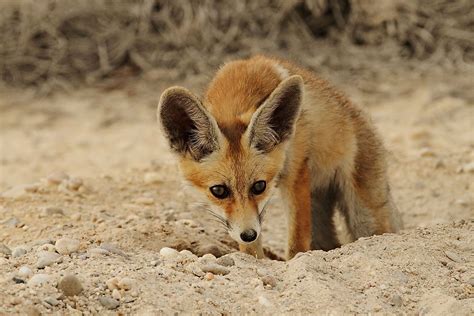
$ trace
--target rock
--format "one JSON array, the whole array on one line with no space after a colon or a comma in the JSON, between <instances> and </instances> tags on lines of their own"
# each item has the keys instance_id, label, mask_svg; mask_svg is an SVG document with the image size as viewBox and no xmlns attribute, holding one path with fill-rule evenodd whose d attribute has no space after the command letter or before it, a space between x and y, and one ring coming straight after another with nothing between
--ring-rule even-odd
<instances>
[{"instance_id":1,"label":"rock","mask_svg":"<svg viewBox=\"0 0 474 316\"><path fill-rule=\"evenodd\" d=\"M50 239L39 239L41 240L37 240L32 243L32 246L41 246L47 244L53 245L55 242L54 240Z\"/></svg>"},{"instance_id":2,"label":"rock","mask_svg":"<svg viewBox=\"0 0 474 316\"><path fill-rule=\"evenodd\" d=\"M469 205L468 201L467 201L463 199L458 199L454 202L457 204L461 206L467 206Z\"/></svg>"},{"instance_id":3,"label":"rock","mask_svg":"<svg viewBox=\"0 0 474 316\"><path fill-rule=\"evenodd\" d=\"M221 275L225 275L229 273L231 271L225 267L222 266L217 264L208 263L206 264L201 265L201 270L204 272L212 272L210 273Z\"/></svg>"},{"instance_id":4,"label":"rock","mask_svg":"<svg viewBox=\"0 0 474 316\"><path fill-rule=\"evenodd\" d=\"M474 278L470 278L467 282L469 284L474 287Z\"/></svg>"},{"instance_id":5,"label":"rock","mask_svg":"<svg viewBox=\"0 0 474 316\"><path fill-rule=\"evenodd\" d=\"M115 309L119 307L120 305L119 301L111 297L106 296L102 296L98 298L101 305L108 309Z\"/></svg>"},{"instance_id":6,"label":"rock","mask_svg":"<svg viewBox=\"0 0 474 316\"><path fill-rule=\"evenodd\" d=\"M150 205L154 204L154 199L149 197L138 197L140 198L136 198L135 201L136 204Z\"/></svg>"},{"instance_id":7,"label":"rock","mask_svg":"<svg viewBox=\"0 0 474 316\"><path fill-rule=\"evenodd\" d=\"M112 290L117 289L119 289L118 284L119 281L118 278L114 277L109 279L106 281L107 288L112 291Z\"/></svg>"},{"instance_id":8,"label":"rock","mask_svg":"<svg viewBox=\"0 0 474 316\"><path fill-rule=\"evenodd\" d=\"M10 256L12 253L11 249L4 244L2 243L0 243L0 254L4 254L5 255Z\"/></svg>"},{"instance_id":9,"label":"rock","mask_svg":"<svg viewBox=\"0 0 474 316\"><path fill-rule=\"evenodd\" d=\"M17 258L22 256L26 254L27 252L27 250L21 247L19 247L15 248L12 252L12 256L13 258Z\"/></svg>"},{"instance_id":10,"label":"rock","mask_svg":"<svg viewBox=\"0 0 474 316\"><path fill-rule=\"evenodd\" d=\"M91 248L93 249L89 249L88 252L89 253L92 255L97 255L99 256L104 255L108 255L111 253L107 250L102 248Z\"/></svg>"},{"instance_id":11,"label":"rock","mask_svg":"<svg viewBox=\"0 0 474 316\"><path fill-rule=\"evenodd\" d=\"M462 166L462 170L469 173L474 173L474 161L466 164L465 164Z\"/></svg>"},{"instance_id":12,"label":"rock","mask_svg":"<svg viewBox=\"0 0 474 316\"><path fill-rule=\"evenodd\" d=\"M402 297L400 295L396 294L392 296L391 301L391 305L397 307L401 307L403 303Z\"/></svg>"},{"instance_id":13,"label":"rock","mask_svg":"<svg viewBox=\"0 0 474 316\"><path fill-rule=\"evenodd\" d=\"M179 256L179 252L176 250L172 248L166 247L162 247L164 248L161 248L159 253L163 258L170 259L175 258Z\"/></svg>"},{"instance_id":14,"label":"rock","mask_svg":"<svg viewBox=\"0 0 474 316\"><path fill-rule=\"evenodd\" d=\"M161 183L162 181L162 176L157 172L149 172L144 175L144 182L147 184L154 184Z\"/></svg>"},{"instance_id":15,"label":"rock","mask_svg":"<svg viewBox=\"0 0 474 316\"><path fill-rule=\"evenodd\" d=\"M214 279L214 274L210 272L209 272L205 274L204 278L205 280L210 281Z\"/></svg>"},{"instance_id":16,"label":"rock","mask_svg":"<svg viewBox=\"0 0 474 316\"><path fill-rule=\"evenodd\" d=\"M184 257L192 261L198 260L197 259L198 257L190 251L185 249L185 250L180 251L180 254Z\"/></svg>"},{"instance_id":17,"label":"rock","mask_svg":"<svg viewBox=\"0 0 474 316\"><path fill-rule=\"evenodd\" d=\"M64 212L61 208L55 207L44 207L41 213L43 217L63 216L64 216Z\"/></svg>"},{"instance_id":18,"label":"rock","mask_svg":"<svg viewBox=\"0 0 474 316\"><path fill-rule=\"evenodd\" d=\"M202 262L214 262L216 261L216 257L212 254L208 253L204 255L200 258L201 263Z\"/></svg>"},{"instance_id":19,"label":"rock","mask_svg":"<svg viewBox=\"0 0 474 316\"><path fill-rule=\"evenodd\" d=\"M127 290L131 290L134 285L134 281L131 278L125 277L118 281L117 285L120 289Z\"/></svg>"},{"instance_id":20,"label":"rock","mask_svg":"<svg viewBox=\"0 0 474 316\"><path fill-rule=\"evenodd\" d=\"M78 240L64 237L56 241L55 246L57 252L64 255L68 255L70 254L78 251L80 246L80 242Z\"/></svg>"},{"instance_id":21,"label":"rock","mask_svg":"<svg viewBox=\"0 0 474 316\"><path fill-rule=\"evenodd\" d=\"M236 265L235 264L234 259L232 257L228 256L225 256L218 258L216 262L218 263L217 264L228 267Z\"/></svg>"},{"instance_id":22,"label":"rock","mask_svg":"<svg viewBox=\"0 0 474 316\"><path fill-rule=\"evenodd\" d=\"M72 178L67 181L66 182L66 188L73 191L77 191L83 184L83 180L80 178Z\"/></svg>"},{"instance_id":23,"label":"rock","mask_svg":"<svg viewBox=\"0 0 474 316\"><path fill-rule=\"evenodd\" d=\"M459 256L453 252L449 251L445 251L445 255L450 259L455 262L462 263L463 261L463 259Z\"/></svg>"},{"instance_id":24,"label":"rock","mask_svg":"<svg viewBox=\"0 0 474 316\"><path fill-rule=\"evenodd\" d=\"M58 185L64 181L69 179L69 177L66 173L62 172L54 172L46 177L46 180L47 184L52 185Z\"/></svg>"},{"instance_id":25,"label":"rock","mask_svg":"<svg viewBox=\"0 0 474 316\"><path fill-rule=\"evenodd\" d=\"M186 270L190 272L196 276L201 277L205 275L205 274L202 270L200 266L195 262L193 262L186 266Z\"/></svg>"},{"instance_id":26,"label":"rock","mask_svg":"<svg viewBox=\"0 0 474 316\"><path fill-rule=\"evenodd\" d=\"M62 291L64 295L69 296L73 296L78 295L83 291L83 287L81 283L77 277L73 275L64 275L66 276L62 277L58 284L58 288Z\"/></svg>"},{"instance_id":27,"label":"rock","mask_svg":"<svg viewBox=\"0 0 474 316\"><path fill-rule=\"evenodd\" d=\"M436 155L432 149L427 147L423 148L422 148L419 153L420 157L435 157Z\"/></svg>"},{"instance_id":28,"label":"rock","mask_svg":"<svg viewBox=\"0 0 474 316\"><path fill-rule=\"evenodd\" d=\"M55 254L56 250L56 249L54 245L52 244L46 244L39 246L37 250L39 252L45 251L50 252L54 252Z\"/></svg>"},{"instance_id":29,"label":"rock","mask_svg":"<svg viewBox=\"0 0 474 316\"><path fill-rule=\"evenodd\" d=\"M52 264L60 261L61 257L59 254L53 252L45 251L41 251L38 255L38 260L36 264L37 268L41 269Z\"/></svg>"},{"instance_id":30,"label":"rock","mask_svg":"<svg viewBox=\"0 0 474 316\"><path fill-rule=\"evenodd\" d=\"M112 292L112 297L117 300L120 300L122 297L120 291L116 289L115 288Z\"/></svg>"},{"instance_id":31,"label":"rock","mask_svg":"<svg viewBox=\"0 0 474 316\"><path fill-rule=\"evenodd\" d=\"M52 281L52 277L50 275L46 274L36 274L32 276L28 282L29 283L27 284L32 286L44 284Z\"/></svg>"},{"instance_id":32,"label":"rock","mask_svg":"<svg viewBox=\"0 0 474 316\"><path fill-rule=\"evenodd\" d=\"M119 255L126 257L127 257L127 254L124 252L117 246L113 244L106 243L102 243L99 248L105 249L111 253Z\"/></svg>"},{"instance_id":33,"label":"rock","mask_svg":"<svg viewBox=\"0 0 474 316\"><path fill-rule=\"evenodd\" d=\"M18 272L18 276L24 278L28 278L33 275L33 271L30 268L26 266L21 266Z\"/></svg>"},{"instance_id":34,"label":"rock","mask_svg":"<svg viewBox=\"0 0 474 316\"><path fill-rule=\"evenodd\" d=\"M48 297L43 300L48 304L52 306L56 306L60 304L59 300L53 297Z\"/></svg>"},{"instance_id":35,"label":"rock","mask_svg":"<svg viewBox=\"0 0 474 316\"><path fill-rule=\"evenodd\" d=\"M273 277L269 275L264 275L266 276L261 277L261 279L264 285L267 285L273 288L276 286L276 279Z\"/></svg>"},{"instance_id":36,"label":"rock","mask_svg":"<svg viewBox=\"0 0 474 316\"><path fill-rule=\"evenodd\" d=\"M6 198L19 199L27 195L27 191L26 191L24 186L22 185L18 186L16 186L9 189L1 193L0 192L0 196Z\"/></svg>"},{"instance_id":37,"label":"rock","mask_svg":"<svg viewBox=\"0 0 474 316\"><path fill-rule=\"evenodd\" d=\"M24 185L24 190L29 193L35 193L39 190L40 186L39 184L35 183L33 184L28 184Z\"/></svg>"}]
</instances>

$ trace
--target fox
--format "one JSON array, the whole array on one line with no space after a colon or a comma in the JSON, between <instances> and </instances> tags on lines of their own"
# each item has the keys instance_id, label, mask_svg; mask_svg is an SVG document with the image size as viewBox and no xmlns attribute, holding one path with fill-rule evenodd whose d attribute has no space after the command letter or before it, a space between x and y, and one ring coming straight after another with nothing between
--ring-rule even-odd
<instances>
[{"instance_id":1,"label":"fox","mask_svg":"<svg viewBox=\"0 0 474 316\"><path fill-rule=\"evenodd\" d=\"M297 253L313 250L328 251L341 246L336 231L334 216L336 209L342 214L352 242L361 237L398 232L402 227L401 219L392 197L388 183L386 153L382 140L367 113L326 81L311 71L289 61L269 56L257 55L249 58L231 61L221 67L210 82L203 96L199 97L183 87L175 86L166 89L160 96L157 111L158 121L169 148L175 155L185 182L194 188L208 204L208 208L226 227L230 236L238 243L240 251L259 258L265 257L262 245L262 222L272 195L279 189L287 216L287 240L286 259L292 259Z\"/></svg>"}]
</instances>

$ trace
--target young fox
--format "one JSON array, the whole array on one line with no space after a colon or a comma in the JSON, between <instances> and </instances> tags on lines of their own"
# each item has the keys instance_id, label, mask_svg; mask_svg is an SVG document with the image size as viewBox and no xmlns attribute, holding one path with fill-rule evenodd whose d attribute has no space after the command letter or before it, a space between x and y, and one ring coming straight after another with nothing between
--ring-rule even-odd
<instances>
[{"instance_id":1,"label":"young fox","mask_svg":"<svg viewBox=\"0 0 474 316\"><path fill-rule=\"evenodd\" d=\"M367 115L344 96L312 73L286 61L257 55L249 59L227 63L218 71L202 100L182 87L171 87L164 91L158 104L158 118L171 149L178 156L180 168L186 180L200 192L209 203L209 210L225 224L231 237L239 243L240 250L259 258L263 257L261 230L262 218L269 200L276 188L280 189L288 214L288 260L300 252L316 249L329 250L340 246L335 230L333 218L336 207L343 213L350 234L354 240L360 237L399 231L401 222L391 197L388 183L384 148Z\"/></svg>"}]
</instances>

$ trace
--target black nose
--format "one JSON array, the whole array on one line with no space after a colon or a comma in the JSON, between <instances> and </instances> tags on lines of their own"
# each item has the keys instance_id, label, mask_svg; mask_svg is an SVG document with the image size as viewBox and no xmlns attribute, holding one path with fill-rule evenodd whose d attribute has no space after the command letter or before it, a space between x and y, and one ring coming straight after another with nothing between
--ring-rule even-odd
<instances>
[{"instance_id":1,"label":"black nose","mask_svg":"<svg viewBox=\"0 0 474 316\"><path fill-rule=\"evenodd\" d=\"M257 237L257 232L253 229L250 229L246 230L240 234L241 239L245 242L250 242L254 241Z\"/></svg>"}]
</instances>

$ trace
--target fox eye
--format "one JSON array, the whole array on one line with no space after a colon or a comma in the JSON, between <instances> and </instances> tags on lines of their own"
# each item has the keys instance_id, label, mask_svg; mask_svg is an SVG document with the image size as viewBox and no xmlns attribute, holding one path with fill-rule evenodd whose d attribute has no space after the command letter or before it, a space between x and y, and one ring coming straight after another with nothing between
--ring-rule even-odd
<instances>
[{"instance_id":1,"label":"fox eye","mask_svg":"<svg viewBox=\"0 0 474 316\"><path fill-rule=\"evenodd\" d=\"M217 185L210 187L210 190L213 195L217 198L219 199L223 199L229 196L229 189L224 185Z\"/></svg>"},{"instance_id":2,"label":"fox eye","mask_svg":"<svg viewBox=\"0 0 474 316\"><path fill-rule=\"evenodd\" d=\"M252 186L251 191L253 194L258 195L264 192L266 188L266 181L262 180L255 182Z\"/></svg>"}]
</instances>

